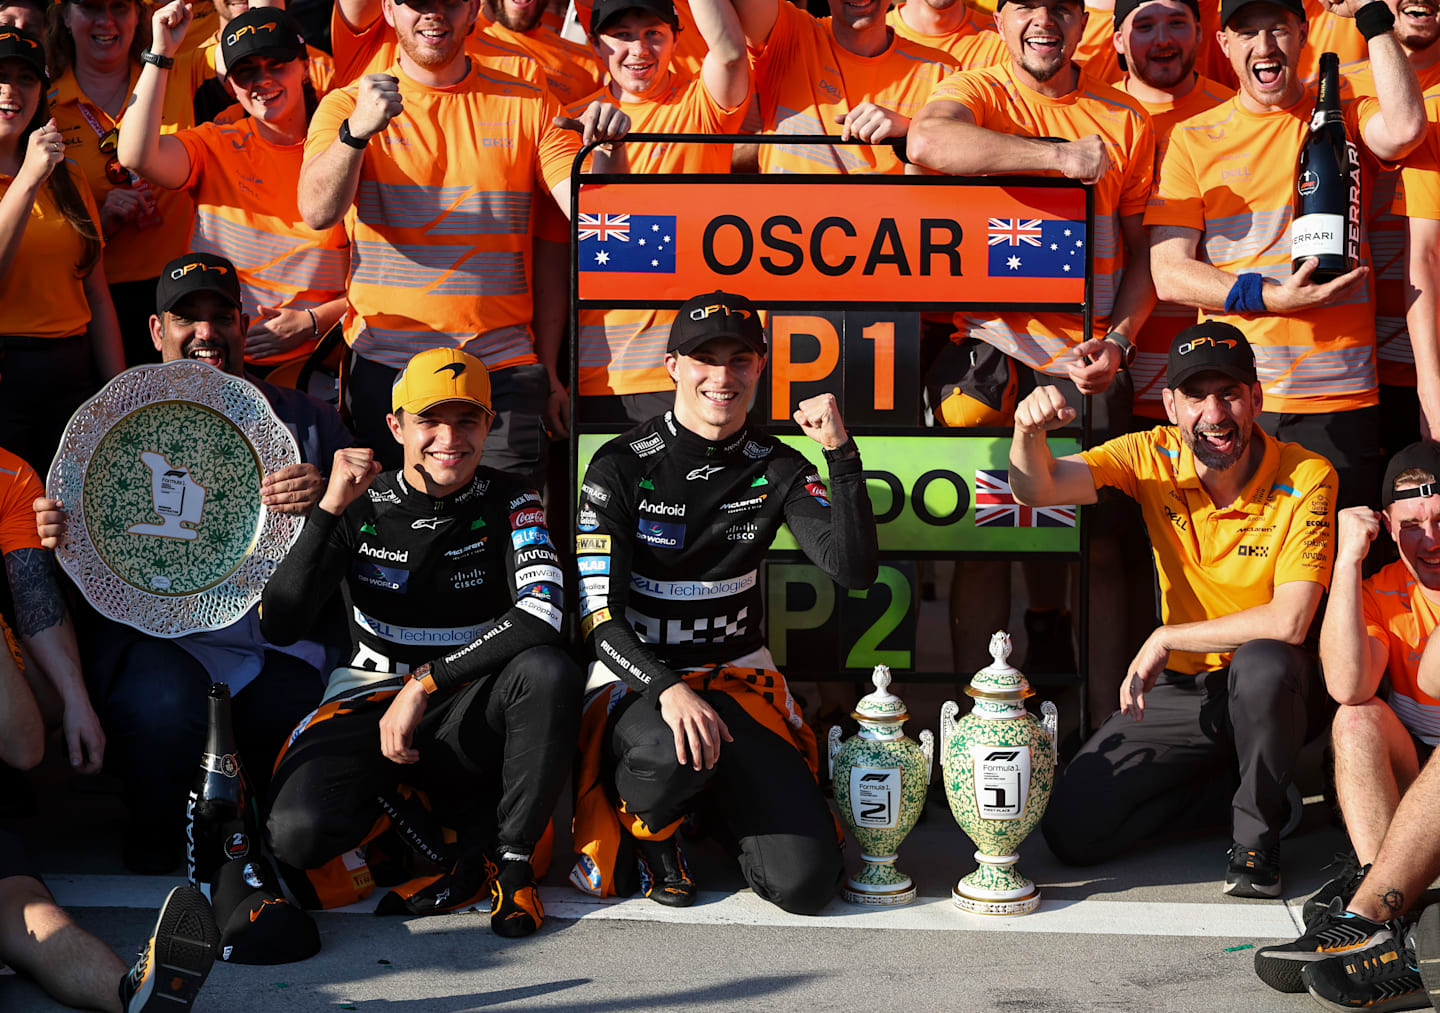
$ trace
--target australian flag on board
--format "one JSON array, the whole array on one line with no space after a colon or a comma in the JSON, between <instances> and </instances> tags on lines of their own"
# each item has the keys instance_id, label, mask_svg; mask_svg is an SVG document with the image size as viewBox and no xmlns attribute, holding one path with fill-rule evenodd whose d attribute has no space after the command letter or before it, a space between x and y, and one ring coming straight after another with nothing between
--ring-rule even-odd
<instances>
[{"instance_id":1,"label":"australian flag on board","mask_svg":"<svg viewBox=\"0 0 1440 1013\"><path fill-rule=\"evenodd\" d=\"M988 223L989 277L1008 276L1034 278L1084 277L1086 236L1085 222L1066 220L990 218Z\"/></svg>"},{"instance_id":2,"label":"australian flag on board","mask_svg":"<svg viewBox=\"0 0 1440 1013\"><path fill-rule=\"evenodd\" d=\"M668 274L676 273L677 216L599 213L594 214L581 213L578 221L579 267L580 271Z\"/></svg>"}]
</instances>

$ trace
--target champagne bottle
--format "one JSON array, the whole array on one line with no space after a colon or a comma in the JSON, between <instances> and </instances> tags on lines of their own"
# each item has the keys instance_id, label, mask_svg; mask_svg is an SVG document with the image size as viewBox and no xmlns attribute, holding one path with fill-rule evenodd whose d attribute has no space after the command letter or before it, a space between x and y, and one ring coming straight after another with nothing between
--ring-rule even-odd
<instances>
[{"instance_id":1,"label":"champagne bottle","mask_svg":"<svg viewBox=\"0 0 1440 1013\"><path fill-rule=\"evenodd\" d=\"M214 683L209 689L207 742L187 804L187 868L189 881L210 898L218 871L224 862L246 856L252 846L246 814L249 791L235 739L231 717L229 689L224 683Z\"/></svg>"},{"instance_id":2,"label":"champagne bottle","mask_svg":"<svg viewBox=\"0 0 1440 1013\"><path fill-rule=\"evenodd\" d=\"M1311 280L1320 284L1352 271L1359 262L1361 199L1360 164L1355 143L1347 136L1340 100L1339 58L1335 53L1327 52L1320 55L1318 96L1307 136L1302 145L1297 164L1291 228L1292 272L1298 271L1304 261L1313 257L1319 262Z\"/></svg>"}]
</instances>

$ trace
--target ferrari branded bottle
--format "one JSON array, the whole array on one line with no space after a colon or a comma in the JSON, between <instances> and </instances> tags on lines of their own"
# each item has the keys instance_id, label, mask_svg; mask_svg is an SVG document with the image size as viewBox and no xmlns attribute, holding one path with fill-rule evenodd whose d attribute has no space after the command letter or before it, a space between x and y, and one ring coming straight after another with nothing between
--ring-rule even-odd
<instances>
[{"instance_id":1,"label":"ferrari branded bottle","mask_svg":"<svg viewBox=\"0 0 1440 1013\"><path fill-rule=\"evenodd\" d=\"M1311 280L1321 284L1354 270L1359 260L1361 213L1360 165L1356 146L1347 135L1340 100L1339 60L1337 54L1328 52L1320 56L1318 97L1307 136L1301 148L1297 164L1291 228L1292 272L1298 271L1305 260L1313 258L1319 261Z\"/></svg>"},{"instance_id":2,"label":"ferrari branded bottle","mask_svg":"<svg viewBox=\"0 0 1440 1013\"><path fill-rule=\"evenodd\" d=\"M205 748L187 804L187 866L189 880L209 898L220 866L226 861L246 857L251 847L246 810L249 792L233 732L229 689L224 683L213 683L209 690L208 709L208 732Z\"/></svg>"}]
</instances>

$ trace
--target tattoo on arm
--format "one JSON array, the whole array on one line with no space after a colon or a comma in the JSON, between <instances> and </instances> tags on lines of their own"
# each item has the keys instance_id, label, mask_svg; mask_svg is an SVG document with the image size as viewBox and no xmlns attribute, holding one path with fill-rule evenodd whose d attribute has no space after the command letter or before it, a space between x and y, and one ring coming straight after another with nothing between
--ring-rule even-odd
<instances>
[{"instance_id":1,"label":"tattoo on arm","mask_svg":"<svg viewBox=\"0 0 1440 1013\"><path fill-rule=\"evenodd\" d=\"M1397 917L1404 912L1405 898L1402 891L1392 887L1380 894L1380 900L1390 913L1391 917Z\"/></svg>"},{"instance_id":2,"label":"tattoo on arm","mask_svg":"<svg viewBox=\"0 0 1440 1013\"><path fill-rule=\"evenodd\" d=\"M62 623L66 615L66 606L56 581L49 552L38 548L25 548L6 553L4 557L5 567L14 600L19 636L30 637Z\"/></svg>"}]
</instances>

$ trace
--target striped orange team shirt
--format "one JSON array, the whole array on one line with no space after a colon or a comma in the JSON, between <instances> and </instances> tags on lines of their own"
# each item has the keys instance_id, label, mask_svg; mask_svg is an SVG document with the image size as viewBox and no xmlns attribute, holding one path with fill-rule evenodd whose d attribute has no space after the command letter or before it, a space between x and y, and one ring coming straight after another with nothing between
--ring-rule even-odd
<instances>
[{"instance_id":1,"label":"striped orange team shirt","mask_svg":"<svg viewBox=\"0 0 1440 1013\"><path fill-rule=\"evenodd\" d=\"M674 386L662 362L675 311L661 310L609 309L580 312L579 377L581 395L619 395L670 390ZM718 104L701 79L673 70L667 92L649 101L616 103L631 117L633 132L717 134L737 131L745 113L745 103L729 111ZM702 143L628 143L627 152L631 173L728 173L730 169L730 145ZM577 102L569 112L577 116L596 97L613 102L608 89Z\"/></svg>"},{"instance_id":2,"label":"striped orange team shirt","mask_svg":"<svg viewBox=\"0 0 1440 1013\"><path fill-rule=\"evenodd\" d=\"M461 347L493 369L534 363L530 259L533 205L537 189L549 190L567 178L580 145L578 134L553 126L560 107L545 89L473 63L462 82L447 88L429 88L410 79L397 63L386 70L398 79L405 108L365 149L356 201L344 220L351 245L345 337L357 355L399 369L416 352L433 347ZM312 119L305 146L306 158L316 157L333 143L340 125L356 107L356 84L328 93Z\"/></svg>"},{"instance_id":3,"label":"striped orange team shirt","mask_svg":"<svg viewBox=\"0 0 1440 1013\"><path fill-rule=\"evenodd\" d=\"M1138 502L1145 520L1159 579L1164 625L1203 621L1270 603L1279 584L1304 580L1328 587L1332 570L1336 472L1327 460L1293 443L1275 441L1255 425L1251 436L1265 447L1261 463L1234 503L1216 505L1199 480L1193 456L1173 425L1116 438L1078 455L1089 467L1097 489L1110 485ZM1166 668L1183 673L1211 671L1229 664L1229 652L1192 653L1175 651L1170 653Z\"/></svg>"},{"instance_id":4,"label":"striped orange team shirt","mask_svg":"<svg viewBox=\"0 0 1440 1013\"><path fill-rule=\"evenodd\" d=\"M241 289L243 310L254 322L259 320L258 305L311 310L344 294L349 250L343 224L320 232L305 225L299 214L297 195L299 175L304 155L303 142L283 147L264 140L248 116L230 125L209 123L175 134L190 158L190 175L179 187L191 193L197 208L191 249L227 257L235 266ZM304 357L316 344L310 339L290 352L249 361L267 365Z\"/></svg>"},{"instance_id":5,"label":"striped orange team shirt","mask_svg":"<svg viewBox=\"0 0 1440 1013\"><path fill-rule=\"evenodd\" d=\"M1105 142L1112 165L1094 189L1094 234L1089 238L1094 264L1094 337L1105 334L1125 265L1126 255L1119 219L1143 213L1153 179L1155 138L1147 115L1137 101L1109 85L1092 79L1087 68L1081 66L1076 90L1056 99L1044 96L1019 82L1009 63L951 75L934 91L931 101L955 101L966 108L980 127L1018 136L1078 138L1097 133ZM956 313L954 341L977 337L1041 372L1060 375L1075 357L1071 349L1086 340L1078 314L1009 312L999 313Z\"/></svg>"},{"instance_id":6,"label":"striped orange team shirt","mask_svg":"<svg viewBox=\"0 0 1440 1013\"><path fill-rule=\"evenodd\" d=\"M1417 72L1426 103L1429 128L1424 142L1401 164L1416 167L1415 172L1404 176L1417 187L1414 199L1408 202L1401 188L1402 174L1399 166L1381 165L1366 200L1372 276L1375 284L1377 378L1381 385L1414 387L1416 380L1413 352L1406 322L1407 279L1406 220L1408 203L1413 203L1416 218L1440 218L1439 194L1433 184L1428 185L1420 175L1440 165L1440 146L1435 135L1437 118L1440 114L1440 64ZM1350 76L1349 82L1358 94L1375 95L1373 75L1367 65Z\"/></svg>"},{"instance_id":7,"label":"striped orange team shirt","mask_svg":"<svg viewBox=\"0 0 1440 1013\"><path fill-rule=\"evenodd\" d=\"M515 32L498 23L490 22L481 14L475 30L502 44L524 52L539 65L551 90L562 105L570 104L600 88L603 82L604 71L592 50L568 40L541 24L528 33Z\"/></svg>"},{"instance_id":8,"label":"striped orange team shirt","mask_svg":"<svg viewBox=\"0 0 1440 1013\"><path fill-rule=\"evenodd\" d=\"M912 29L904 20L902 13L903 1L887 13L886 22L899 36L915 44L946 53L954 62L957 69L969 69L987 66L1010 59L1004 42L995 30L993 19L967 8L964 20L956 30L946 35L927 35ZM925 0L911 0L918 4Z\"/></svg>"},{"instance_id":9,"label":"striped orange team shirt","mask_svg":"<svg viewBox=\"0 0 1440 1013\"><path fill-rule=\"evenodd\" d=\"M1167 419L1160 392L1164 385L1169 349L1174 337L1186 327L1198 321L1196 308L1160 301L1135 339L1136 355L1129 369L1134 387L1134 414L1161 420ZM1155 168L1157 177L1173 129L1176 124L1213 107L1233 96L1235 90L1200 75L1191 91L1177 101L1169 103L1140 103L1150 116L1155 136ZM1127 78L1116 86L1126 91Z\"/></svg>"},{"instance_id":10,"label":"striped orange team shirt","mask_svg":"<svg viewBox=\"0 0 1440 1013\"><path fill-rule=\"evenodd\" d=\"M861 57L846 50L835 42L829 18L816 18L789 2L781 2L773 29L762 51L752 53L763 131L784 135L840 135L841 127L834 118L867 101L912 119L929 99L931 91L955 67L949 55L918 45L896 35L887 49L875 57ZM855 146L759 144L759 166L763 173L874 173L903 174L904 166L888 146Z\"/></svg>"},{"instance_id":11,"label":"striped orange team shirt","mask_svg":"<svg viewBox=\"0 0 1440 1013\"><path fill-rule=\"evenodd\" d=\"M1414 578L1400 560L1390 563L1361 583L1362 612L1367 634L1385 647L1387 656L1385 675L1390 679L1390 694L1385 699L1407 730L1430 746L1440 744L1440 702L1420 689L1418 682L1419 663L1429 637L1440 620L1440 606Z\"/></svg>"},{"instance_id":12,"label":"striped orange team shirt","mask_svg":"<svg viewBox=\"0 0 1440 1013\"><path fill-rule=\"evenodd\" d=\"M1174 127L1159 179L1145 216L1146 226L1179 226L1201 231L1198 255L1219 269L1236 274L1254 272L1278 281L1291 276L1290 222L1293 169L1316 101L1313 85L1294 106L1258 113L1247 110L1238 96ZM1295 314L1205 314L1240 327L1253 345L1267 412L1308 414L1339 412L1377 404L1373 287L1368 277L1357 290L1337 303ZM1342 87L1342 99L1349 136L1360 139L1363 124L1379 111L1378 101ZM1375 161L1361 143L1362 193L1370 189L1376 170ZM1370 264L1369 244L1362 226L1361 260Z\"/></svg>"}]
</instances>

